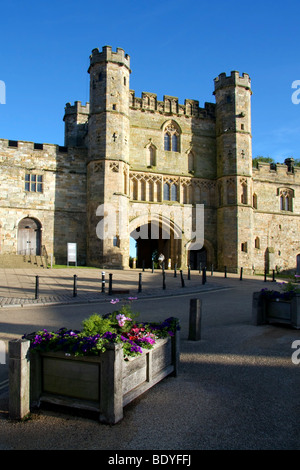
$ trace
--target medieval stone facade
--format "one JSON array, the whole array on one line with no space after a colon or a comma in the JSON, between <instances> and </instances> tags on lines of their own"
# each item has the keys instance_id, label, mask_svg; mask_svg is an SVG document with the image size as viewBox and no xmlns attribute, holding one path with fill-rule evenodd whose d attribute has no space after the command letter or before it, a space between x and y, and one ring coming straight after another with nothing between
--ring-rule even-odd
<instances>
[{"instance_id":1,"label":"medieval stone facade","mask_svg":"<svg viewBox=\"0 0 300 470\"><path fill-rule=\"evenodd\" d=\"M181 105L174 96L164 96L160 102L156 94L143 92L140 98L130 88L130 58L119 48L114 52L108 45L100 50L94 49L90 57L90 102L83 106L79 101L65 106L65 147L0 139L1 182L0 209L1 213L0 240L1 255L12 253L52 254L57 263L67 264L67 243L77 243L78 263L84 265L121 268L128 267L130 235L137 239L139 263L150 267L153 251L162 252L167 260L171 259L171 266L199 268L199 264L216 269L237 272L242 267L250 273L273 269L291 269L300 268L300 168L293 167L293 159L287 159L284 164L271 165L263 163L252 169L251 118L251 82L249 76L235 71L228 76L222 72L214 81L215 103L207 103L201 108L197 100L187 99ZM198 235L200 222L203 230L203 247ZM204 223L196 210L204 206Z\"/></svg>"}]
</instances>

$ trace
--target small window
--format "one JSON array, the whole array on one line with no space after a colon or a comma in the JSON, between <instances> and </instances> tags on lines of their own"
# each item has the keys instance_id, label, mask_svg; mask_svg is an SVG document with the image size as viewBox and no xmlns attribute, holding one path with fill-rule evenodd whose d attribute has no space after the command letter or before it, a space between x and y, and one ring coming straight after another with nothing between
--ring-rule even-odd
<instances>
[{"instance_id":1,"label":"small window","mask_svg":"<svg viewBox=\"0 0 300 470\"><path fill-rule=\"evenodd\" d=\"M260 241L259 237L256 237L255 240L255 248L259 249L260 247Z\"/></svg>"},{"instance_id":2,"label":"small window","mask_svg":"<svg viewBox=\"0 0 300 470\"><path fill-rule=\"evenodd\" d=\"M18 147L18 141L10 140L8 142L8 146L11 147Z\"/></svg>"},{"instance_id":3,"label":"small window","mask_svg":"<svg viewBox=\"0 0 300 470\"><path fill-rule=\"evenodd\" d=\"M43 176L41 175L29 174L25 174L25 191L32 192L37 192L42 193L43 191Z\"/></svg>"},{"instance_id":4,"label":"small window","mask_svg":"<svg viewBox=\"0 0 300 470\"><path fill-rule=\"evenodd\" d=\"M291 190L281 190L280 195L280 210L293 212L293 205L292 201L293 195Z\"/></svg>"},{"instance_id":5,"label":"small window","mask_svg":"<svg viewBox=\"0 0 300 470\"><path fill-rule=\"evenodd\" d=\"M174 125L170 125L165 129L164 138L164 150L167 151L179 152L180 151L180 147L179 134L177 130Z\"/></svg>"},{"instance_id":6,"label":"small window","mask_svg":"<svg viewBox=\"0 0 300 470\"><path fill-rule=\"evenodd\" d=\"M243 252L247 252L247 242L243 242L245 243L241 243L241 251Z\"/></svg>"},{"instance_id":7,"label":"small window","mask_svg":"<svg viewBox=\"0 0 300 470\"><path fill-rule=\"evenodd\" d=\"M118 247L119 245L119 238L118 236L114 236L113 239L113 245L114 247Z\"/></svg>"}]
</instances>

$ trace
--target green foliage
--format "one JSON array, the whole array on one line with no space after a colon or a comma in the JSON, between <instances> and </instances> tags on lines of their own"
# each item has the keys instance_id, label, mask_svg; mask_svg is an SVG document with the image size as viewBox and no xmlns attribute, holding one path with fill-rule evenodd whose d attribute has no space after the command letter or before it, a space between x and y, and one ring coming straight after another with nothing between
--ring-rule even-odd
<instances>
[{"instance_id":1,"label":"green foliage","mask_svg":"<svg viewBox=\"0 0 300 470\"><path fill-rule=\"evenodd\" d=\"M255 167L257 166L258 162L269 163L275 163L274 159L270 157L256 156L258 157L253 158L252 161L252 166Z\"/></svg>"},{"instance_id":2,"label":"green foliage","mask_svg":"<svg viewBox=\"0 0 300 470\"><path fill-rule=\"evenodd\" d=\"M113 327L114 321L110 320L112 319L102 317L102 316L97 314L93 314L82 322L83 329L83 333L88 336L90 336L98 334L102 335L106 332L109 331L113 333L117 330Z\"/></svg>"}]
</instances>

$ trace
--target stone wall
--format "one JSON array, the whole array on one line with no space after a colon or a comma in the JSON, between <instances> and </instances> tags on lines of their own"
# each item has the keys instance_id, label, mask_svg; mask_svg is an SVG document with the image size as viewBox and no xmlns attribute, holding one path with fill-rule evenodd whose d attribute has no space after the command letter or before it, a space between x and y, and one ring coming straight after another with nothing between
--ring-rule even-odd
<instances>
[{"instance_id":1,"label":"stone wall","mask_svg":"<svg viewBox=\"0 0 300 470\"><path fill-rule=\"evenodd\" d=\"M0 247L1 253L18 253L18 224L25 217L36 219L41 227L41 244L45 245L48 255L54 254L57 263L66 263L67 247L67 242L78 242L79 254L79 259L84 265L86 254L85 240L86 210L86 172L85 167L86 151L78 149L68 149L48 144L38 145L35 150L35 143L21 141L14 143L1 139L0 144L1 174L1 197L0 201L1 221L1 236ZM25 190L26 175L42 176L42 186L39 191Z\"/></svg>"}]
</instances>

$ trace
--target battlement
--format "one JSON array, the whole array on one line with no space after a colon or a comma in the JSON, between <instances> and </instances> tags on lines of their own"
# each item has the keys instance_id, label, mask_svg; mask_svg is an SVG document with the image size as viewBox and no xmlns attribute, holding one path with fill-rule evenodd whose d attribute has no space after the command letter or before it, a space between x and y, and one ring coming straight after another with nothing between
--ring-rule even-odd
<instances>
[{"instance_id":1,"label":"battlement","mask_svg":"<svg viewBox=\"0 0 300 470\"><path fill-rule=\"evenodd\" d=\"M217 77L214 79L215 91L222 88L230 86L240 86L244 87L248 89L251 89L251 80L248 74L244 72L241 76L238 71L232 71L230 75L231 76L228 76L224 73L222 73Z\"/></svg>"},{"instance_id":2,"label":"battlement","mask_svg":"<svg viewBox=\"0 0 300 470\"><path fill-rule=\"evenodd\" d=\"M284 163L274 163L258 162L256 167L253 167L253 177L256 178L270 179L279 178L286 183L290 181L291 184L297 182L299 185L300 181L300 167L295 166L291 165L291 159L286 159Z\"/></svg>"},{"instance_id":3,"label":"battlement","mask_svg":"<svg viewBox=\"0 0 300 470\"><path fill-rule=\"evenodd\" d=\"M34 150L44 151L45 153L56 155L58 151L58 153L68 153L68 148L64 146L60 146L56 144L40 143L36 143L29 141L20 141L4 139L0 139L0 151L4 152L9 149L13 151L19 151L23 152L26 151L30 153Z\"/></svg>"},{"instance_id":4,"label":"battlement","mask_svg":"<svg viewBox=\"0 0 300 470\"><path fill-rule=\"evenodd\" d=\"M82 105L81 102L81 101L75 101L73 106L68 102L65 107L65 115L76 114L84 114L88 115L89 113L89 104L87 101L86 105Z\"/></svg>"},{"instance_id":5,"label":"battlement","mask_svg":"<svg viewBox=\"0 0 300 470\"><path fill-rule=\"evenodd\" d=\"M163 96L163 101L157 100L157 95L154 93L146 92L142 92L142 97L140 98L135 96L135 91L130 89L130 108L138 110L171 114L184 115L190 117L215 118L215 103L205 103L204 108L199 107L199 101L191 99L185 99L184 104L180 104L177 97L166 95Z\"/></svg>"},{"instance_id":6,"label":"battlement","mask_svg":"<svg viewBox=\"0 0 300 470\"><path fill-rule=\"evenodd\" d=\"M89 72L91 66L97 63L106 62L112 62L124 65L130 70L130 56L124 52L124 50L120 48L117 48L116 52L113 52L111 46L102 46L102 52L100 52L98 48L93 49L90 58L90 66L88 72Z\"/></svg>"}]
</instances>

